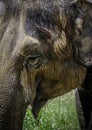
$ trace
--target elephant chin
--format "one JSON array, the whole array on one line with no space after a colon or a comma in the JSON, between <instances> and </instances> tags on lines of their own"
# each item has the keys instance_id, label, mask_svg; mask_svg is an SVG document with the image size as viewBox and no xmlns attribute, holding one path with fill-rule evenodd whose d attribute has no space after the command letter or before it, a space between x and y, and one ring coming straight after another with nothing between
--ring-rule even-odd
<instances>
[{"instance_id":1,"label":"elephant chin","mask_svg":"<svg viewBox=\"0 0 92 130\"><path fill-rule=\"evenodd\" d=\"M35 119L37 119L37 118L42 106L44 106L47 101L48 100L41 100L37 97L36 97L33 103L32 109L32 113L33 113Z\"/></svg>"}]
</instances>

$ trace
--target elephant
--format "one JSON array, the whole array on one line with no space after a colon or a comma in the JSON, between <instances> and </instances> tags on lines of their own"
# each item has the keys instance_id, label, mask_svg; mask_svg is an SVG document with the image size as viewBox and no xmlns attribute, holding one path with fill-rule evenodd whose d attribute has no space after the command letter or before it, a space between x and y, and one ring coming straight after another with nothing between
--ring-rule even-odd
<instances>
[{"instance_id":1,"label":"elephant","mask_svg":"<svg viewBox=\"0 0 92 130\"><path fill-rule=\"evenodd\" d=\"M0 130L22 130L23 122L27 107L31 104L34 117L37 118L39 112L42 106L50 99L64 94L76 88L85 84L88 74L88 70L92 63L91 54L91 42L89 42L89 46L87 50L83 49L87 47L86 43L85 45L85 40L82 42L85 35L90 36L91 17L92 16L88 17L89 21L86 21L86 16L84 20L85 13L81 6L84 8L90 7L89 10L91 9L91 0L57 0L0 0ZM81 101L77 91L76 97L77 97L76 101ZM86 22L84 25L82 21ZM78 104L77 110L80 106ZM90 23L86 26L87 22Z\"/></svg>"},{"instance_id":2,"label":"elephant","mask_svg":"<svg viewBox=\"0 0 92 130\"><path fill-rule=\"evenodd\" d=\"M75 23L76 23L76 27L75 31L76 35L75 42L76 54L75 59L81 64L87 68L87 74L84 82L81 86L81 87L77 89L75 95L76 101L76 105L79 121L81 129L82 130L92 130L92 13L91 15L92 9L92 0L86 0L82 1L83 0L76 2L80 4L77 4L78 16Z\"/></svg>"}]
</instances>

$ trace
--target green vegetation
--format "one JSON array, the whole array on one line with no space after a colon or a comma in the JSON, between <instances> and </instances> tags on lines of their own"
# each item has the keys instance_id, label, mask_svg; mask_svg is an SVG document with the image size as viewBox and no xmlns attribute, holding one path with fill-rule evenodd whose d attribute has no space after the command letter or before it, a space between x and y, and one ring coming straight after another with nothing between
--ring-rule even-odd
<instances>
[{"instance_id":1,"label":"green vegetation","mask_svg":"<svg viewBox=\"0 0 92 130\"><path fill-rule=\"evenodd\" d=\"M38 117L37 120L34 119L32 115L30 110L28 109L26 114L24 122L24 126L23 130L79 130L79 126L76 112L75 103L74 92L69 92L71 93L65 94L65 95L54 99L49 101L42 109L40 112Z\"/></svg>"}]
</instances>

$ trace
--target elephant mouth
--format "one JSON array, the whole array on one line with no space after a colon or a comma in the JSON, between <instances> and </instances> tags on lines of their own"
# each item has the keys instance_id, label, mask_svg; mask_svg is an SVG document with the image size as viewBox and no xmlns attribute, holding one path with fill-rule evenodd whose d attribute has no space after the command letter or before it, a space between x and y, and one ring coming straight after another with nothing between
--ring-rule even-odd
<instances>
[{"instance_id":1,"label":"elephant mouth","mask_svg":"<svg viewBox=\"0 0 92 130\"><path fill-rule=\"evenodd\" d=\"M44 97L42 92L41 89L42 85L41 87L41 82L40 82L37 87L36 94L36 96L32 105L32 113L35 119L37 118L42 106L44 106L48 99L47 99Z\"/></svg>"},{"instance_id":2,"label":"elephant mouth","mask_svg":"<svg viewBox=\"0 0 92 130\"><path fill-rule=\"evenodd\" d=\"M35 100L33 104L32 111L33 114L35 119L37 119L37 118L42 106L44 106L47 100L43 99L45 100L38 100L36 97Z\"/></svg>"}]
</instances>

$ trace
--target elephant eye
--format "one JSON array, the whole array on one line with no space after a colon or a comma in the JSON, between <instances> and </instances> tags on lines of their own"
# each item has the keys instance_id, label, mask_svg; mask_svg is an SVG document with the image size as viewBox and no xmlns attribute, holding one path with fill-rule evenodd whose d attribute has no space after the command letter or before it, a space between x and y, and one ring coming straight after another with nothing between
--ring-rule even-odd
<instances>
[{"instance_id":1,"label":"elephant eye","mask_svg":"<svg viewBox=\"0 0 92 130\"><path fill-rule=\"evenodd\" d=\"M30 65L34 65L38 63L40 59L39 55L38 57L30 57L29 59L29 63Z\"/></svg>"},{"instance_id":2,"label":"elephant eye","mask_svg":"<svg viewBox=\"0 0 92 130\"><path fill-rule=\"evenodd\" d=\"M38 54L40 55L31 55L27 56L26 60L27 62L27 66L30 70L30 68L33 69L34 68L35 69L39 67L42 63L43 59L42 55Z\"/></svg>"}]
</instances>

